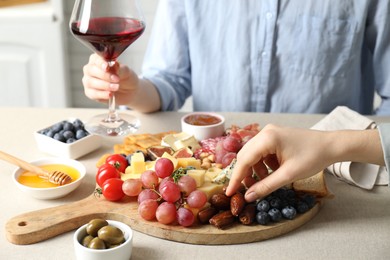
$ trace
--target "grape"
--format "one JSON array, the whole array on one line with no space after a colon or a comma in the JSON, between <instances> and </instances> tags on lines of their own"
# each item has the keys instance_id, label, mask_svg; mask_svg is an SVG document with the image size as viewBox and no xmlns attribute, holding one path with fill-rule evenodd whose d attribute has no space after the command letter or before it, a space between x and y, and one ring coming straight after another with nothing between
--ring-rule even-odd
<instances>
[{"instance_id":1,"label":"grape","mask_svg":"<svg viewBox=\"0 0 390 260\"><path fill-rule=\"evenodd\" d=\"M237 154L232 152L228 152L230 153L226 153L223 158L221 162L222 163L222 167L224 168L228 166L235 157L236 159Z\"/></svg>"},{"instance_id":2,"label":"grape","mask_svg":"<svg viewBox=\"0 0 390 260\"><path fill-rule=\"evenodd\" d=\"M183 175L179 180L177 184L179 187L181 192L182 192L186 195L190 194L190 193L196 189L196 182L194 178L188 175Z\"/></svg>"},{"instance_id":3,"label":"grape","mask_svg":"<svg viewBox=\"0 0 390 260\"><path fill-rule=\"evenodd\" d=\"M141 193L142 189L142 181L139 179L126 179L122 185L122 189L124 193L128 196L137 196Z\"/></svg>"},{"instance_id":4,"label":"grape","mask_svg":"<svg viewBox=\"0 0 390 260\"><path fill-rule=\"evenodd\" d=\"M175 204L168 202L162 202L158 207L156 211L156 218L159 223L166 224L170 224L176 220L176 208Z\"/></svg>"},{"instance_id":5,"label":"grape","mask_svg":"<svg viewBox=\"0 0 390 260\"><path fill-rule=\"evenodd\" d=\"M138 207L138 212L142 218L143 218L146 220L152 220L156 218L156 211L158 207L158 204L156 200L152 199L147 199L140 203L140 204Z\"/></svg>"},{"instance_id":6,"label":"grape","mask_svg":"<svg viewBox=\"0 0 390 260\"><path fill-rule=\"evenodd\" d=\"M179 224L180 225L186 227L193 225L193 224L195 221L195 217L192 211L186 208L179 208L176 215L177 220Z\"/></svg>"},{"instance_id":7,"label":"grape","mask_svg":"<svg viewBox=\"0 0 390 260\"><path fill-rule=\"evenodd\" d=\"M161 190L164 186L166 182L171 181L169 182L174 182L173 178L171 177L166 177L162 179L159 184L158 189L159 193L161 193Z\"/></svg>"},{"instance_id":8,"label":"grape","mask_svg":"<svg viewBox=\"0 0 390 260\"><path fill-rule=\"evenodd\" d=\"M201 208L206 204L207 200L207 196L204 192L199 190L194 190L196 191L191 192L187 198L187 202L190 207L193 208Z\"/></svg>"},{"instance_id":9,"label":"grape","mask_svg":"<svg viewBox=\"0 0 390 260\"><path fill-rule=\"evenodd\" d=\"M159 196L154 190L150 189L143 189L138 196L138 202L139 204L143 202L143 201L148 199L152 199L156 200L159 199Z\"/></svg>"},{"instance_id":10,"label":"grape","mask_svg":"<svg viewBox=\"0 0 390 260\"><path fill-rule=\"evenodd\" d=\"M159 183L159 179L155 172L156 171L150 170L145 170L141 175L141 180L144 188L151 189L157 187L158 183Z\"/></svg>"},{"instance_id":11,"label":"grape","mask_svg":"<svg viewBox=\"0 0 390 260\"><path fill-rule=\"evenodd\" d=\"M236 138L229 136L227 138L223 140L223 147L226 151L231 152L237 153L241 148L241 141Z\"/></svg>"},{"instance_id":12,"label":"grape","mask_svg":"<svg viewBox=\"0 0 390 260\"><path fill-rule=\"evenodd\" d=\"M252 186L252 185L256 183L256 179L252 176L246 176L243 181L244 184L246 188L248 188Z\"/></svg>"},{"instance_id":13,"label":"grape","mask_svg":"<svg viewBox=\"0 0 390 260\"><path fill-rule=\"evenodd\" d=\"M174 203L174 202L178 201L181 197L181 193L178 185L173 182L169 181L166 181L163 186L159 189L162 197L165 201Z\"/></svg>"},{"instance_id":14,"label":"grape","mask_svg":"<svg viewBox=\"0 0 390 260\"><path fill-rule=\"evenodd\" d=\"M155 169L156 173L159 178L164 178L169 176L173 173L174 169L174 167L173 163L170 159L166 158L160 158L156 161L155 165Z\"/></svg>"}]
</instances>

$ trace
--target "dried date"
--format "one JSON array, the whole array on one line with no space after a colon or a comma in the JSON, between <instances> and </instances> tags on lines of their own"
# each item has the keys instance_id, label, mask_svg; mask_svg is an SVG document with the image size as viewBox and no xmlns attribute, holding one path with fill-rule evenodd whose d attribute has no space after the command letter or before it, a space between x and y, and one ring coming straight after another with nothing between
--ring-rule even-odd
<instances>
[{"instance_id":1,"label":"dried date","mask_svg":"<svg viewBox=\"0 0 390 260\"><path fill-rule=\"evenodd\" d=\"M243 194L238 192L231 197L230 203L230 207L232 215L237 216L241 213L244 208L246 204L246 202Z\"/></svg>"},{"instance_id":2,"label":"dried date","mask_svg":"<svg viewBox=\"0 0 390 260\"><path fill-rule=\"evenodd\" d=\"M231 198L222 193L218 193L220 194L214 194L210 199L210 204L214 207L219 210L229 210L230 208L230 204Z\"/></svg>"},{"instance_id":3,"label":"dried date","mask_svg":"<svg viewBox=\"0 0 390 260\"><path fill-rule=\"evenodd\" d=\"M225 210L227 211L223 211L213 216L209 221L209 223L215 226L220 229L223 229L229 226L234 223L235 219L230 210Z\"/></svg>"},{"instance_id":4,"label":"dried date","mask_svg":"<svg viewBox=\"0 0 390 260\"><path fill-rule=\"evenodd\" d=\"M213 207L208 207L198 212L198 219L201 224L205 224L210 222L209 221L212 217L218 213L218 210Z\"/></svg>"},{"instance_id":5,"label":"dried date","mask_svg":"<svg viewBox=\"0 0 390 260\"><path fill-rule=\"evenodd\" d=\"M239 215L239 222L245 225L250 225L255 221L256 213L256 208L255 204L251 203L252 204L247 204L244 209Z\"/></svg>"}]
</instances>

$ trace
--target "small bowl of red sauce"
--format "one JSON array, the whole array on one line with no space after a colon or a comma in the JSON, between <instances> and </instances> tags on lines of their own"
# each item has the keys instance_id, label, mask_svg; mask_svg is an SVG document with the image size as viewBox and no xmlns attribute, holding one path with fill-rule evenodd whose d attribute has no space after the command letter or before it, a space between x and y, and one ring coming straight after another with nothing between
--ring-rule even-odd
<instances>
[{"instance_id":1,"label":"small bowl of red sauce","mask_svg":"<svg viewBox=\"0 0 390 260\"><path fill-rule=\"evenodd\" d=\"M181 121L182 131L191 135L192 135L199 141L210 138L214 138L223 135L225 131L225 120L223 116L216 113L204 112L195 112L186 115L182 117Z\"/></svg>"}]
</instances>

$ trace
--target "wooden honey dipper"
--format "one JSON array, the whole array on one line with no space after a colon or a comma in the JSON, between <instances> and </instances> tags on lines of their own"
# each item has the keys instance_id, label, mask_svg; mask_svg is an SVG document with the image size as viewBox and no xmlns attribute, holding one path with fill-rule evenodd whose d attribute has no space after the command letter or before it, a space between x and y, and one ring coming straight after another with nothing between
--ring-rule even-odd
<instances>
[{"instance_id":1,"label":"wooden honey dipper","mask_svg":"<svg viewBox=\"0 0 390 260\"><path fill-rule=\"evenodd\" d=\"M50 182L57 185L64 185L69 183L73 180L72 179L69 175L60 171L57 171L49 172L39 167L22 160L4 152L0 151L0 159L1 159L10 163L16 165L25 170L36 174L41 177L46 179Z\"/></svg>"}]
</instances>

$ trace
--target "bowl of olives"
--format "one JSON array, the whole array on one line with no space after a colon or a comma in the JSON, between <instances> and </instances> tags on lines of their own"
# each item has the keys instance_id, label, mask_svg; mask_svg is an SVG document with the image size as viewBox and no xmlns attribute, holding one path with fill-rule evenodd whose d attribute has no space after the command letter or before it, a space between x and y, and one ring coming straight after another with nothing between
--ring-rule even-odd
<instances>
[{"instance_id":1,"label":"bowl of olives","mask_svg":"<svg viewBox=\"0 0 390 260\"><path fill-rule=\"evenodd\" d=\"M34 132L36 142L39 150L46 153L60 157L76 159L97 149L101 146L102 140L101 136L97 135L91 134L84 128L84 124L79 118L69 118L69 119L58 122L52 125Z\"/></svg>"},{"instance_id":2,"label":"bowl of olives","mask_svg":"<svg viewBox=\"0 0 390 260\"><path fill-rule=\"evenodd\" d=\"M77 229L74 235L74 244L76 259L85 260L105 260L107 259L126 260L130 259L132 251L132 247L133 233L131 228L125 223L113 220L93 219L91 221Z\"/></svg>"}]
</instances>

